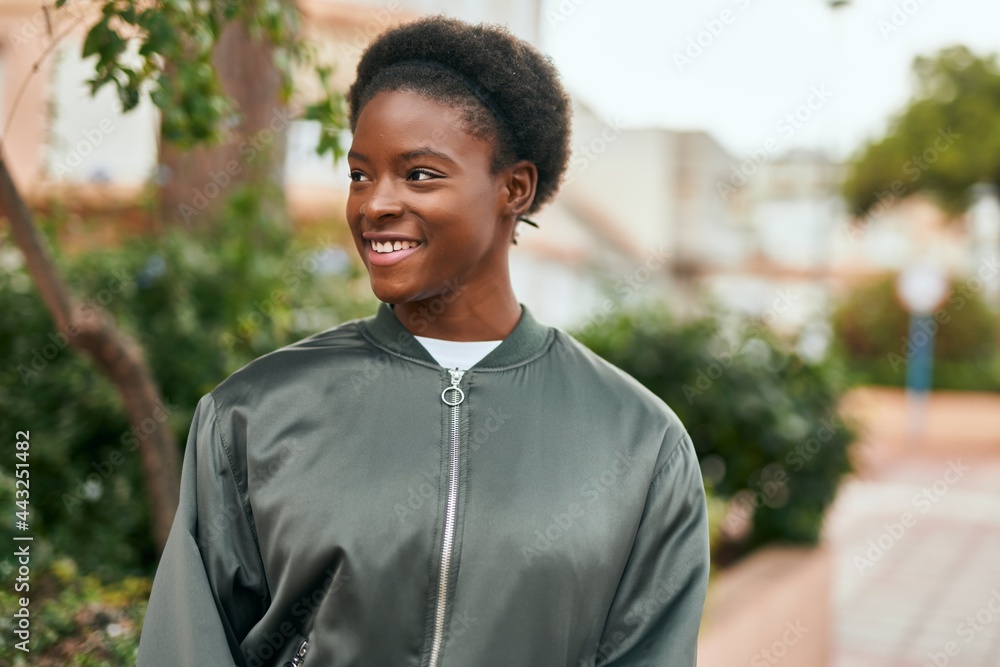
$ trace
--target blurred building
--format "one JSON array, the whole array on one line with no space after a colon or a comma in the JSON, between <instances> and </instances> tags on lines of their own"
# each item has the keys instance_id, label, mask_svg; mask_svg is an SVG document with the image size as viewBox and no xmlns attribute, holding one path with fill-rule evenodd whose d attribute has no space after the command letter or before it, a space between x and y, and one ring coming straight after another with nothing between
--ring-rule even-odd
<instances>
[{"instance_id":1,"label":"blurred building","mask_svg":"<svg viewBox=\"0 0 1000 667\"><path fill-rule=\"evenodd\" d=\"M910 197L857 221L847 214L837 193L842 167L815 151L793 150L781 155L733 156L706 132L623 126L615 119L602 118L580 102L573 102L573 151L567 178L556 200L535 217L541 229L521 225L518 245L512 252L512 276L518 297L559 326L586 326L635 301L654 301L684 314L711 301L792 331L825 318L835 294L875 275L898 271L915 259L928 257L956 276L972 274L1000 250L1000 216L995 193L982 189L970 213L956 224L924 198ZM43 10L41 1L9 0L0 3L0 90L5 154L16 181L30 202L53 196L82 198L97 207L138 200L145 184L156 177L158 110L146 99L132 113L121 115L115 93L107 87L92 99L85 82L93 70L79 55L87 24L84 6L72 3L58 12ZM385 29L423 14L442 12L468 20L504 23L516 34L538 44L543 0L418 0L366 1L299 0L305 32L318 46L322 61L336 63L333 83L346 90L365 45ZM284 187L295 220L341 220L348 187L347 166L314 155L318 125L298 120L289 126ZM994 273L983 288L997 302L1000 278Z\"/></svg>"},{"instance_id":2,"label":"blurred building","mask_svg":"<svg viewBox=\"0 0 1000 667\"><path fill-rule=\"evenodd\" d=\"M832 246L837 227L843 217L842 202L836 192L843 168L820 152L794 149L775 156L761 154L741 159L727 177L726 185L739 188L736 193L720 189L721 195L739 198L747 252L742 261L718 268L711 285L711 293L730 310L760 317L765 316L778 329L793 331L822 318L829 309L830 275L837 270L832 265Z\"/></svg>"}]
</instances>

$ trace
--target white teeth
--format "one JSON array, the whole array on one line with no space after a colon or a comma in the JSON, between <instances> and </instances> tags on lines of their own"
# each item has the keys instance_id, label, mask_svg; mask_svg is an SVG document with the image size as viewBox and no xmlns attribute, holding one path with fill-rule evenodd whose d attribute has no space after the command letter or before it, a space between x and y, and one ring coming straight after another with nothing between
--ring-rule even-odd
<instances>
[{"instance_id":1,"label":"white teeth","mask_svg":"<svg viewBox=\"0 0 1000 667\"><path fill-rule=\"evenodd\" d=\"M411 241L391 241L381 242L372 240L371 243L372 248L379 253L389 253L398 250L407 249L419 245L419 242Z\"/></svg>"}]
</instances>

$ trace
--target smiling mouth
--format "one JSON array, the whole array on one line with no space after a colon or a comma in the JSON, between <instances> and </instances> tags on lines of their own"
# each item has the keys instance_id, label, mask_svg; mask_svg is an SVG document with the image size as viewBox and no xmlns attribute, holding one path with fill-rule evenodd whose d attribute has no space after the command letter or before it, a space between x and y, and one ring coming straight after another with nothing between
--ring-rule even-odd
<instances>
[{"instance_id":1,"label":"smiling mouth","mask_svg":"<svg viewBox=\"0 0 1000 667\"><path fill-rule=\"evenodd\" d=\"M371 249L380 254L389 254L397 251L410 249L419 246L421 242L413 241L387 241L383 242L372 240L368 244Z\"/></svg>"},{"instance_id":2,"label":"smiling mouth","mask_svg":"<svg viewBox=\"0 0 1000 667\"><path fill-rule=\"evenodd\" d=\"M388 267L402 262L422 248L424 242L405 239L396 239L382 241L371 239L366 242L368 263L370 267Z\"/></svg>"}]
</instances>

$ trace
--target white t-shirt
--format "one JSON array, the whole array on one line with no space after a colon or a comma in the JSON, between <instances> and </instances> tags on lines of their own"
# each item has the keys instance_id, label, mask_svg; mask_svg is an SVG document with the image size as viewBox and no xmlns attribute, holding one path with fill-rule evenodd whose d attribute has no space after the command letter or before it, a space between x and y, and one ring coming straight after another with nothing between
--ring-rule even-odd
<instances>
[{"instance_id":1,"label":"white t-shirt","mask_svg":"<svg viewBox=\"0 0 1000 667\"><path fill-rule=\"evenodd\" d=\"M484 357L500 344L503 340L485 341L455 341L418 336L414 336L442 367L451 369L456 367L462 370L467 370Z\"/></svg>"}]
</instances>

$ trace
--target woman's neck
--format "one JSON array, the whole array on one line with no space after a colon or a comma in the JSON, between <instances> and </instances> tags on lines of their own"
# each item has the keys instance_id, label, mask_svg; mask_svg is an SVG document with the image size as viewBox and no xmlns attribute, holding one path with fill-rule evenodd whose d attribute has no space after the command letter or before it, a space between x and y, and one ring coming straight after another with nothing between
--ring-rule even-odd
<instances>
[{"instance_id":1,"label":"woman's neck","mask_svg":"<svg viewBox=\"0 0 1000 667\"><path fill-rule=\"evenodd\" d=\"M458 289L425 299L394 305L393 311L398 320L410 333L431 338L456 341L485 341L506 339L521 318L521 307L509 283L504 288L489 292L485 296Z\"/></svg>"}]
</instances>

